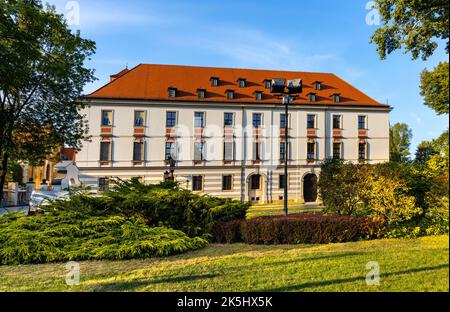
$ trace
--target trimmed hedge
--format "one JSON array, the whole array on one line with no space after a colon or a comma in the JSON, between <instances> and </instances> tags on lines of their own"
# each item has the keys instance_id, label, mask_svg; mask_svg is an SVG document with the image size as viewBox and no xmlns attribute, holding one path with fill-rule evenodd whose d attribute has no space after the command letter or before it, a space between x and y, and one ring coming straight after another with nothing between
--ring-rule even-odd
<instances>
[{"instance_id":1,"label":"trimmed hedge","mask_svg":"<svg viewBox=\"0 0 450 312\"><path fill-rule=\"evenodd\" d=\"M247 220L237 220L221 223L214 227L213 231L216 243L226 243L243 242L251 244L320 244L353 241L368 239L381 238L384 230L384 225L382 221L371 218L363 217L339 216L335 215L331 216L326 216L318 214L294 214L296 215L282 216L260 217Z\"/></svg>"}]
</instances>

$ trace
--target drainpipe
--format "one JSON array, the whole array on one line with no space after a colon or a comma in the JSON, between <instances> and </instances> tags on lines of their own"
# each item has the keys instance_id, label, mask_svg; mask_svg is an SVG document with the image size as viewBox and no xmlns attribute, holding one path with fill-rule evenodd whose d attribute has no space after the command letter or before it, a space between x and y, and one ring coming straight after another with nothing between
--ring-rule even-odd
<instances>
[{"instance_id":1,"label":"drainpipe","mask_svg":"<svg viewBox=\"0 0 450 312\"><path fill-rule=\"evenodd\" d=\"M241 201L244 201L245 199L246 184L245 173L246 151L247 153L246 144L246 139L247 135L246 130L245 124L246 126L246 118L245 109L243 105L241 110L242 116L241 128L242 134L242 149L241 170Z\"/></svg>"}]
</instances>

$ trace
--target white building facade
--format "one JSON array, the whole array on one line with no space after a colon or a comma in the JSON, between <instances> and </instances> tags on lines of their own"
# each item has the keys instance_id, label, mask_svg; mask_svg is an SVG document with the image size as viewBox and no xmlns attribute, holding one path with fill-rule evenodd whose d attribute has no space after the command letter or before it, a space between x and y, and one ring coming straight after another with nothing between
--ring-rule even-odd
<instances>
[{"instance_id":1,"label":"white building facade","mask_svg":"<svg viewBox=\"0 0 450 312\"><path fill-rule=\"evenodd\" d=\"M176 160L174 175L181 186L211 195L264 203L283 200L284 187L288 188L289 200L301 202L317 201L316 183L322 160L333 157L355 162L379 163L389 160L389 106L378 103L333 75L316 73L260 71L256 70L154 65L139 65L133 69L124 71L113 77L109 84L85 98L87 105L83 110L89 125L91 140L85 142L76 159L83 185L104 187L110 177L130 178L139 177L146 183L160 182L168 169L170 156ZM286 120L281 100L270 94L270 78L301 78L304 84L302 95L289 107L288 124L288 185L284 186L284 124Z\"/></svg>"}]
</instances>

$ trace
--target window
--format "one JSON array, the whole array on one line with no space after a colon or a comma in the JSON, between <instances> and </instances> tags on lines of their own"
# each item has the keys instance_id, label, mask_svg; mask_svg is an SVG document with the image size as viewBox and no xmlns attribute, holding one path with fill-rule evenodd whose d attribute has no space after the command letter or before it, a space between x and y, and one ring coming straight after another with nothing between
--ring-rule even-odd
<instances>
[{"instance_id":1,"label":"window","mask_svg":"<svg viewBox=\"0 0 450 312\"><path fill-rule=\"evenodd\" d=\"M315 81L315 90L321 90L321 87L322 83L317 81L316 83Z\"/></svg>"},{"instance_id":2,"label":"window","mask_svg":"<svg viewBox=\"0 0 450 312\"><path fill-rule=\"evenodd\" d=\"M285 175L283 174L284 175L279 175L279 189L284 189L285 187Z\"/></svg>"},{"instance_id":3,"label":"window","mask_svg":"<svg viewBox=\"0 0 450 312\"><path fill-rule=\"evenodd\" d=\"M310 160L314 160L316 152L315 154L316 143L314 142L308 142L307 145L307 159Z\"/></svg>"},{"instance_id":4,"label":"window","mask_svg":"<svg viewBox=\"0 0 450 312\"><path fill-rule=\"evenodd\" d=\"M262 124L262 114L260 113L253 113L252 119L252 123L254 128L260 128Z\"/></svg>"},{"instance_id":5,"label":"window","mask_svg":"<svg viewBox=\"0 0 450 312\"><path fill-rule=\"evenodd\" d=\"M365 128L366 130L366 116L363 115L359 115L358 118L358 129L364 130Z\"/></svg>"},{"instance_id":6,"label":"window","mask_svg":"<svg viewBox=\"0 0 450 312\"><path fill-rule=\"evenodd\" d=\"M195 142L194 145L194 161L200 161L204 160L204 142Z\"/></svg>"},{"instance_id":7,"label":"window","mask_svg":"<svg viewBox=\"0 0 450 312\"><path fill-rule=\"evenodd\" d=\"M246 80L244 79L239 79L238 82L239 87L241 88L245 88L246 84Z\"/></svg>"},{"instance_id":8,"label":"window","mask_svg":"<svg viewBox=\"0 0 450 312\"><path fill-rule=\"evenodd\" d=\"M135 111L134 114L134 126L136 127L140 127L144 126L145 118L145 112L143 111Z\"/></svg>"},{"instance_id":9,"label":"window","mask_svg":"<svg viewBox=\"0 0 450 312\"><path fill-rule=\"evenodd\" d=\"M280 129L285 129L286 125L286 116L283 112L281 115L280 113Z\"/></svg>"},{"instance_id":10,"label":"window","mask_svg":"<svg viewBox=\"0 0 450 312\"><path fill-rule=\"evenodd\" d=\"M133 161L142 161L144 157L144 142L134 142L133 147Z\"/></svg>"},{"instance_id":11,"label":"window","mask_svg":"<svg viewBox=\"0 0 450 312\"><path fill-rule=\"evenodd\" d=\"M307 128L310 129L315 129L316 127L316 115L308 114L307 117Z\"/></svg>"},{"instance_id":12,"label":"window","mask_svg":"<svg viewBox=\"0 0 450 312\"><path fill-rule=\"evenodd\" d=\"M365 160L366 158L366 143L364 142L360 142L358 148L358 159L361 160Z\"/></svg>"},{"instance_id":13,"label":"window","mask_svg":"<svg viewBox=\"0 0 450 312\"><path fill-rule=\"evenodd\" d=\"M337 103L338 102L340 102L340 95L338 94L333 94L332 98L333 96L333 101Z\"/></svg>"},{"instance_id":14,"label":"window","mask_svg":"<svg viewBox=\"0 0 450 312\"><path fill-rule=\"evenodd\" d=\"M232 127L233 125L233 113L224 113L224 126L227 127Z\"/></svg>"},{"instance_id":15,"label":"window","mask_svg":"<svg viewBox=\"0 0 450 312\"><path fill-rule=\"evenodd\" d=\"M342 143L335 142L334 144L333 142L333 158L336 159L341 159L342 155Z\"/></svg>"},{"instance_id":16,"label":"window","mask_svg":"<svg viewBox=\"0 0 450 312\"><path fill-rule=\"evenodd\" d=\"M192 188L193 191L202 191L203 189L203 177L201 176L193 176L192 179L193 183Z\"/></svg>"},{"instance_id":17,"label":"window","mask_svg":"<svg viewBox=\"0 0 450 312\"><path fill-rule=\"evenodd\" d=\"M232 189L232 175L223 175L222 178L222 190L225 191L231 191Z\"/></svg>"},{"instance_id":18,"label":"window","mask_svg":"<svg viewBox=\"0 0 450 312\"><path fill-rule=\"evenodd\" d=\"M102 111L102 126L112 126L112 124L113 112L110 110L104 110L106 111Z\"/></svg>"},{"instance_id":19,"label":"window","mask_svg":"<svg viewBox=\"0 0 450 312\"><path fill-rule=\"evenodd\" d=\"M228 90L226 91L227 99L229 100L233 100L234 98L234 91L232 90Z\"/></svg>"},{"instance_id":20,"label":"window","mask_svg":"<svg viewBox=\"0 0 450 312\"><path fill-rule=\"evenodd\" d=\"M176 123L176 112L171 111L167 111L169 112L166 112L166 127L171 128L171 127L175 127Z\"/></svg>"},{"instance_id":21,"label":"window","mask_svg":"<svg viewBox=\"0 0 450 312\"><path fill-rule=\"evenodd\" d=\"M111 142L101 142L100 145L100 161L110 161L111 159Z\"/></svg>"},{"instance_id":22,"label":"window","mask_svg":"<svg viewBox=\"0 0 450 312\"><path fill-rule=\"evenodd\" d=\"M262 92L258 91L256 91L255 94L255 99L258 100L262 100Z\"/></svg>"},{"instance_id":23,"label":"window","mask_svg":"<svg viewBox=\"0 0 450 312\"><path fill-rule=\"evenodd\" d=\"M264 86L266 89L270 89L271 87L271 80L264 80Z\"/></svg>"},{"instance_id":24,"label":"window","mask_svg":"<svg viewBox=\"0 0 450 312\"><path fill-rule=\"evenodd\" d=\"M175 88L169 88L169 94L168 94L170 98L175 98L176 96L177 89Z\"/></svg>"},{"instance_id":25,"label":"window","mask_svg":"<svg viewBox=\"0 0 450 312\"><path fill-rule=\"evenodd\" d=\"M166 142L165 147L165 160L168 160L172 158L172 159L176 159L176 143L174 142Z\"/></svg>"},{"instance_id":26,"label":"window","mask_svg":"<svg viewBox=\"0 0 450 312\"><path fill-rule=\"evenodd\" d=\"M283 161L285 160L286 147L287 145L288 161L290 158L290 154L289 156L290 150L290 143L286 144L285 142L280 142L280 160Z\"/></svg>"},{"instance_id":27,"label":"window","mask_svg":"<svg viewBox=\"0 0 450 312\"><path fill-rule=\"evenodd\" d=\"M197 90L198 94L198 98L202 99L205 98L206 98L206 91L203 89L199 89Z\"/></svg>"},{"instance_id":28,"label":"window","mask_svg":"<svg viewBox=\"0 0 450 312\"><path fill-rule=\"evenodd\" d=\"M107 191L109 188L109 179L105 177L106 178L99 178L98 181L99 191Z\"/></svg>"},{"instance_id":29,"label":"window","mask_svg":"<svg viewBox=\"0 0 450 312\"><path fill-rule=\"evenodd\" d=\"M211 86L213 87L217 87L218 85L219 79L216 77L211 77Z\"/></svg>"},{"instance_id":30,"label":"window","mask_svg":"<svg viewBox=\"0 0 450 312\"><path fill-rule=\"evenodd\" d=\"M310 93L308 96L310 102L315 102L316 100L316 94L314 93Z\"/></svg>"},{"instance_id":31,"label":"window","mask_svg":"<svg viewBox=\"0 0 450 312\"><path fill-rule=\"evenodd\" d=\"M232 161L234 160L233 145L234 145L233 142L224 142L224 161Z\"/></svg>"},{"instance_id":32,"label":"window","mask_svg":"<svg viewBox=\"0 0 450 312\"><path fill-rule=\"evenodd\" d=\"M256 161L261 161L261 143L259 143L255 142L254 144L253 142L253 160Z\"/></svg>"},{"instance_id":33,"label":"window","mask_svg":"<svg viewBox=\"0 0 450 312\"><path fill-rule=\"evenodd\" d=\"M261 176L257 174L255 174L251 176L250 186L251 190L259 190L260 188L260 184Z\"/></svg>"},{"instance_id":34,"label":"window","mask_svg":"<svg viewBox=\"0 0 450 312\"><path fill-rule=\"evenodd\" d=\"M201 128L205 127L205 113L203 112L195 112L194 115L194 126L197 128Z\"/></svg>"},{"instance_id":35,"label":"window","mask_svg":"<svg viewBox=\"0 0 450 312\"><path fill-rule=\"evenodd\" d=\"M333 129L341 129L341 115L333 115Z\"/></svg>"}]
</instances>

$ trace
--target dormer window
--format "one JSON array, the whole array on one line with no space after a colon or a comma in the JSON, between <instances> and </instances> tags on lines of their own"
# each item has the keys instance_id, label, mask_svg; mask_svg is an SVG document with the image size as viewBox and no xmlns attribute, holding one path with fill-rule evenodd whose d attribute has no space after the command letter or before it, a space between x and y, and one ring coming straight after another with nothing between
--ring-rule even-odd
<instances>
[{"instance_id":1,"label":"dormer window","mask_svg":"<svg viewBox=\"0 0 450 312\"><path fill-rule=\"evenodd\" d=\"M177 89L175 88L169 88L168 90L168 94L169 98L174 98L176 97Z\"/></svg>"},{"instance_id":2,"label":"dormer window","mask_svg":"<svg viewBox=\"0 0 450 312\"><path fill-rule=\"evenodd\" d=\"M266 80L268 79L264 80L264 88L269 89L271 88L271 80Z\"/></svg>"},{"instance_id":3,"label":"dormer window","mask_svg":"<svg viewBox=\"0 0 450 312\"><path fill-rule=\"evenodd\" d=\"M260 91L256 91L254 92L255 96L255 99L258 100L262 100L262 92Z\"/></svg>"},{"instance_id":4,"label":"dormer window","mask_svg":"<svg viewBox=\"0 0 450 312\"><path fill-rule=\"evenodd\" d=\"M308 97L310 102L315 102L316 100L316 94L314 93L309 93Z\"/></svg>"},{"instance_id":5,"label":"dormer window","mask_svg":"<svg viewBox=\"0 0 450 312\"><path fill-rule=\"evenodd\" d=\"M233 90L228 90L227 89L226 94L228 100L233 100L235 96L235 94Z\"/></svg>"},{"instance_id":6,"label":"dormer window","mask_svg":"<svg viewBox=\"0 0 450 312\"><path fill-rule=\"evenodd\" d=\"M197 90L198 96L199 99L203 99L206 98L206 90L204 89L199 89Z\"/></svg>"},{"instance_id":7,"label":"dormer window","mask_svg":"<svg viewBox=\"0 0 450 312\"><path fill-rule=\"evenodd\" d=\"M314 86L315 90L321 90L322 88L322 82L318 81L316 81L315 83L314 81Z\"/></svg>"},{"instance_id":8,"label":"dormer window","mask_svg":"<svg viewBox=\"0 0 450 312\"><path fill-rule=\"evenodd\" d=\"M340 102L340 94L333 94L332 97L334 102L336 103Z\"/></svg>"},{"instance_id":9,"label":"dormer window","mask_svg":"<svg viewBox=\"0 0 450 312\"><path fill-rule=\"evenodd\" d=\"M217 77L212 77L210 78L211 84L212 87L217 87L219 83L219 78Z\"/></svg>"},{"instance_id":10,"label":"dormer window","mask_svg":"<svg viewBox=\"0 0 450 312\"><path fill-rule=\"evenodd\" d=\"M238 79L238 84L239 88L245 88L246 84L246 80L242 78Z\"/></svg>"}]
</instances>

